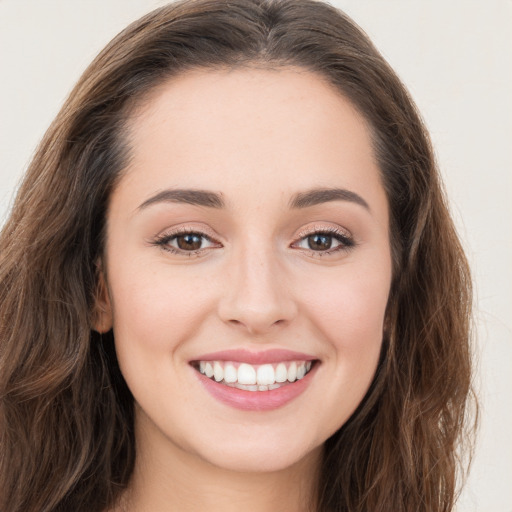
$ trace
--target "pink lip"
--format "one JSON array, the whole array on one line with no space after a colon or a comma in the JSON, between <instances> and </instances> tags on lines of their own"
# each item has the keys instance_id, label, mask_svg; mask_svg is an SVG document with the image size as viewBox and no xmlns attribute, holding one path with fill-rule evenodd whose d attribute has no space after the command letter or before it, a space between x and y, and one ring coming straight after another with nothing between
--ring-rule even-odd
<instances>
[{"instance_id":1,"label":"pink lip","mask_svg":"<svg viewBox=\"0 0 512 512\"><path fill-rule=\"evenodd\" d=\"M301 379L273 390L265 391L248 391L227 386L209 378L202 374L198 370L194 370L196 376L207 391L216 399L222 403L234 408L246 411L267 411L279 408L292 401L305 391L314 377L318 368L319 364L314 364L310 372Z\"/></svg>"},{"instance_id":2,"label":"pink lip","mask_svg":"<svg viewBox=\"0 0 512 512\"><path fill-rule=\"evenodd\" d=\"M307 354L281 349L275 349L257 352L253 352L242 349L235 349L231 350L227 350L201 355L194 359L194 361L233 361L242 362L254 365L298 360L303 361L315 360L315 357Z\"/></svg>"}]
</instances>

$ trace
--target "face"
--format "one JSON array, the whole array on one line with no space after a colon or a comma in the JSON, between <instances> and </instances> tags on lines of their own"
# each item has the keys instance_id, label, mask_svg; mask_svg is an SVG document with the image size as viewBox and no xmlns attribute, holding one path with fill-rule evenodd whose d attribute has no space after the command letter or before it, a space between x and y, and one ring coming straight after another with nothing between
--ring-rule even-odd
<instances>
[{"instance_id":1,"label":"face","mask_svg":"<svg viewBox=\"0 0 512 512\"><path fill-rule=\"evenodd\" d=\"M195 71L181 76L160 87L133 118L130 133L132 161L111 197L107 221L107 241L103 265L108 293L98 299L104 312L97 322L99 331L113 326L119 364L136 403L136 435L143 450L179 455L226 469L245 471L273 471L287 468L320 449L324 441L345 423L366 394L375 372L381 347L384 317L391 280L391 263L388 227L388 206L365 121L345 98L315 75L299 68L275 70Z\"/></svg>"}]
</instances>

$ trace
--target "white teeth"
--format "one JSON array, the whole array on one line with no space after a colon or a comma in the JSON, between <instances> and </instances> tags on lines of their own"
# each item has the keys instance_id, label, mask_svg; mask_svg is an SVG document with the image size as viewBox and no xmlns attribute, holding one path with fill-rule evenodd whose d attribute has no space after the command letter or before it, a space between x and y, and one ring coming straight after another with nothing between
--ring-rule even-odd
<instances>
[{"instance_id":1,"label":"white teeth","mask_svg":"<svg viewBox=\"0 0 512 512\"><path fill-rule=\"evenodd\" d=\"M275 383L275 379L274 370L271 364L265 364L257 368L257 383L262 386L273 384Z\"/></svg>"},{"instance_id":2,"label":"white teeth","mask_svg":"<svg viewBox=\"0 0 512 512\"><path fill-rule=\"evenodd\" d=\"M285 364L283 363L279 363L276 368L275 373L275 382L280 383L286 382L287 380L287 376L288 372Z\"/></svg>"},{"instance_id":3,"label":"white teeth","mask_svg":"<svg viewBox=\"0 0 512 512\"><path fill-rule=\"evenodd\" d=\"M224 381L227 383L233 383L237 381L237 371L235 367L231 364L226 364L225 368L224 369Z\"/></svg>"},{"instance_id":4,"label":"white teeth","mask_svg":"<svg viewBox=\"0 0 512 512\"><path fill-rule=\"evenodd\" d=\"M299 361L283 362L276 364L266 364L254 366L246 363L229 362L219 361L198 361L198 368L200 372L209 378L228 386L250 391L266 391L276 389L288 383L292 383L303 378L309 372L312 367L312 361Z\"/></svg>"},{"instance_id":5,"label":"white teeth","mask_svg":"<svg viewBox=\"0 0 512 512\"><path fill-rule=\"evenodd\" d=\"M220 363L216 360L214 363L213 369L214 375L214 379L218 382L222 381L224 377L224 370Z\"/></svg>"},{"instance_id":6,"label":"white teeth","mask_svg":"<svg viewBox=\"0 0 512 512\"><path fill-rule=\"evenodd\" d=\"M234 386L235 387L239 389L250 391L258 391L258 386L254 384L255 385L244 385L239 383L235 383Z\"/></svg>"},{"instance_id":7,"label":"white teeth","mask_svg":"<svg viewBox=\"0 0 512 512\"><path fill-rule=\"evenodd\" d=\"M210 378L212 377L214 372L211 363L207 362L205 365L205 375Z\"/></svg>"},{"instance_id":8,"label":"white teeth","mask_svg":"<svg viewBox=\"0 0 512 512\"><path fill-rule=\"evenodd\" d=\"M292 362L289 367L288 370L288 376L287 378L289 382L293 382L296 380L297 376L297 366L295 362Z\"/></svg>"},{"instance_id":9,"label":"white teeth","mask_svg":"<svg viewBox=\"0 0 512 512\"><path fill-rule=\"evenodd\" d=\"M256 372L253 366L245 363L241 363L238 369L238 383L241 384L252 385L256 384Z\"/></svg>"}]
</instances>

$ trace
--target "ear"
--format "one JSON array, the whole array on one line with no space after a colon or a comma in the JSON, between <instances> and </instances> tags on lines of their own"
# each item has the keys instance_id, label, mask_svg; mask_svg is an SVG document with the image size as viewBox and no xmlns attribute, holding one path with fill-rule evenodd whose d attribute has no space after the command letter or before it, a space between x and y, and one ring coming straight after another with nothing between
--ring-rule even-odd
<instances>
[{"instance_id":1,"label":"ear","mask_svg":"<svg viewBox=\"0 0 512 512\"><path fill-rule=\"evenodd\" d=\"M97 265L97 280L94 305L92 313L92 328L99 333L106 333L111 329L113 324L112 317L112 310L111 303L104 271L100 261Z\"/></svg>"}]
</instances>

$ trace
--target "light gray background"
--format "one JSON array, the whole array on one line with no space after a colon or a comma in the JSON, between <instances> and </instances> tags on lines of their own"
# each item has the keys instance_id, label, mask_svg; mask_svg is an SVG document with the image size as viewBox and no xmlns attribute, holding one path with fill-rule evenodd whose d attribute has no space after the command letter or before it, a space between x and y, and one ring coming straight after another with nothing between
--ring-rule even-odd
<instances>
[{"instance_id":1,"label":"light gray background","mask_svg":"<svg viewBox=\"0 0 512 512\"><path fill-rule=\"evenodd\" d=\"M339 0L330 2L345 10L370 36L412 92L430 130L444 177L453 212L476 278L478 349L478 386L482 404L482 424L475 464L458 508L459 512L512 512L512 140L512 2L508 0ZM134 19L165 2L161 0L0 0L0 226L4 220L18 182L38 142L76 80L94 56L117 32Z\"/></svg>"}]
</instances>

